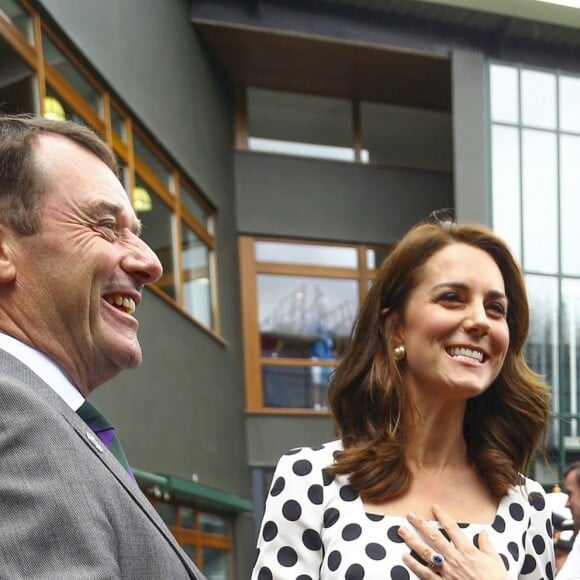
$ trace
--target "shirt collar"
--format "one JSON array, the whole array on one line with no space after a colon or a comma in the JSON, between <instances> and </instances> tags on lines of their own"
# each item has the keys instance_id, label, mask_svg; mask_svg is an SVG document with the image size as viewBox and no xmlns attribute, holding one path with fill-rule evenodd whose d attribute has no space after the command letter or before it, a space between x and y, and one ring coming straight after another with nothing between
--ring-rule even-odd
<instances>
[{"instance_id":1,"label":"shirt collar","mask_svg":"<svg viewBox=\"0 0 580 580\"><path fill-rule=\"evenodd\" d=\"M30 368L33 372L53 389L68 405L72 410L76 411L84 402L84 398L80 392L65 374L60 367L43 353L6 334L0 332L0 348L13 356Z\"/></svg>"}]
</instances>

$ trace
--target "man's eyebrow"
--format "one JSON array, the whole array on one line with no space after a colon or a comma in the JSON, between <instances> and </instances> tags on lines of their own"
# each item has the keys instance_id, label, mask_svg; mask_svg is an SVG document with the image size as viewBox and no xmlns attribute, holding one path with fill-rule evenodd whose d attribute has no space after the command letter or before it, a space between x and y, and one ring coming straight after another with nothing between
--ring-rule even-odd
<instances>
[{"instance_id":1,"label":"man's eyebrow","mask_svg":"<svg viewBox=\"0 0 580 580\"><path fill-rule=\"evenodd\" d=\"M118 218L123 215L124 208L122 205L109 202L103 201L89 207L88 210L94 215L102 215L111 214ZM131 217L131 223L129 228L135 235L140 236L143 228L141 220Z\"/></svg>"}]
</instances>

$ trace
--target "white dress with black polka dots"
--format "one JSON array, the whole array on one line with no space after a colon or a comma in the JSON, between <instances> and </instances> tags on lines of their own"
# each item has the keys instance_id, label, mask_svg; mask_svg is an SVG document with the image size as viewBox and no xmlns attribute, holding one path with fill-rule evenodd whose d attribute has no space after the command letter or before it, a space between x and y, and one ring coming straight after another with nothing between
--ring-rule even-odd
<instances>
[{"instance_id":1,"label":"white dress with black polka dots","mask_svg":"<svg viewBox=\"0 0 580 580\"><path fill-rule=\"evenodd\" d=\"M258 541L257 558L251 580L338 580L407 580L417 577L403 564L402 555L410 551L397 534L398 526L407 524L406 518L365 513L362 501L350 485L346 476L331 477L325 468L332 463L334 452L342 446L338 440L315 448L300 448L287 452L278 463L269 493ZM554 557L551 516L542 487L535 481L522 477L522 486L513 487L500 502L494 522L488 526L481 524L460 524L465 534L476 542L479 533L485 526L495 548L501 555L510 579L535 580L552 580Z\"/></svg>"}]
</instances>

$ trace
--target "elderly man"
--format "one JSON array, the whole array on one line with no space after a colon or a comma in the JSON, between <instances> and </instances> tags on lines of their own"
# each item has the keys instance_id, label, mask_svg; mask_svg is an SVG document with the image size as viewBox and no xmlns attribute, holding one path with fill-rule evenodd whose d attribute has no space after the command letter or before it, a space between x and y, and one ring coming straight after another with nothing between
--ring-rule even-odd
<instances>
[{"instance_id":1,"label":"elderly man","mask_svg":"<svg viewBox=\"0 0 580 580\"><path fill-rule=\"evenodd\" d=\"M133 314L141 299L143 286L158 279L163 270L153 251L139 238L140 224L118 177L114 154L91 130L70 122L54 122L34 117L0 116L0 576L12 579L169 579L204 578L179 546L133 479L110 426L103 423L104 419L85 399L94 389L123 370L139 366L142 354L137 337L138 324Z\"/></svg>"}]
</instances>

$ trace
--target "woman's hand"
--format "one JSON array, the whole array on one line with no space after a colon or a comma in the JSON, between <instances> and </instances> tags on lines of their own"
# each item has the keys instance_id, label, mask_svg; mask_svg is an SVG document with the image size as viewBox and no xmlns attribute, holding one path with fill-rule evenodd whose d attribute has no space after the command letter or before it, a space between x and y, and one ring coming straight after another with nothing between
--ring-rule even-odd
<instances>
[{"instance_id":1,"label":"woman's hand","mask_svg":"<svg viewBox=\"0 0 580 580\"><path fill-rule=\"evenodd\" d=\"M449 540L435 525L412 513L407 516L408 521L421 535L425 540L405 527L399 528L399 534L408 546L422 561L409 554L403 555L404 562L420 579L427 580L442 577L449 580L507 580L509 577L502 560L493 547L485 530L479 534L479 549L465 536L457 524L445 510L436 505L432 508L434 516L448 536ZM442 555L442 565L437 565L439 559Z\"/></svg>"}]
</instances>

